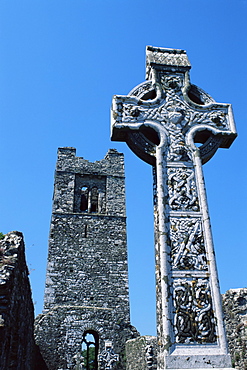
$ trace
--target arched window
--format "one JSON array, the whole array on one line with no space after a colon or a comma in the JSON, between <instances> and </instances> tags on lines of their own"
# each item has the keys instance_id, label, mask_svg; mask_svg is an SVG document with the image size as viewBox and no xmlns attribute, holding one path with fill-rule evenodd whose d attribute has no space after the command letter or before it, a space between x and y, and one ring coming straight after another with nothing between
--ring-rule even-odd
<instances>
[{"instance_id":1,"label":"arched window","mask_svg":"<svg viewBox=\"0 0 247 370\"><path fill-rule=\"evenodd\" d=\"M91 193L91 210L89 211L94 212L98 212L98 189L95 185L93 188L92 186Z\"/></svg>"},{"instance_id":2,"label":"arched window","mask_svg":"<svg viewBox=\"0 0 247 370\"><path fill-rule=\"evenodd\" d=\"M88 211L88 187L85 186L81 188L81 195L80 206L80 210L85 212Z\"/></svg>"},{"instance_id":3,"label":"arched window","mask_svg":"<svg viewBox=\"0 0 247 370\"><path fill-rule=\"evenodd\" d=\"M85 370L98 370L98 362L97 360L98 356L99 342L99 338L98 333L92 330L89 330L84 332L83 336L82 347L82 351L81 353L84 360L84 366Z\"/></svg>"}]
</instances>

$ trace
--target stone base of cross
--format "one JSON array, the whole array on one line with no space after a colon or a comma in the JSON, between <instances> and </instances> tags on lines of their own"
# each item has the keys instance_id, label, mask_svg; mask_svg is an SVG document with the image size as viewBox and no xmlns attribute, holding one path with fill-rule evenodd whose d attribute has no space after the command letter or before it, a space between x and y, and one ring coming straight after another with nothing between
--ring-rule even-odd
<instances>
[{"instance_id":1,"label":"stone base of cross","mask_svg":"<svg viewBox=\"0 0 247 370\"><path fill-rule=\"evenodd\" d=\"M157 327L158 343L158 369L227 369L231 368L224 329L220 293L202 169L202 165L212 157L219 147L228 148L236 137L236 133L231 105L216 103L212 97L196 86L190 83L189 72L191 67L185 51L181 50L149 47L147 49L147 81L137 86L126 96L114 96L112 107L112 140L125 141L134 153L154 167L154 205L156 252Z\"/></svg>"}]
</instances>

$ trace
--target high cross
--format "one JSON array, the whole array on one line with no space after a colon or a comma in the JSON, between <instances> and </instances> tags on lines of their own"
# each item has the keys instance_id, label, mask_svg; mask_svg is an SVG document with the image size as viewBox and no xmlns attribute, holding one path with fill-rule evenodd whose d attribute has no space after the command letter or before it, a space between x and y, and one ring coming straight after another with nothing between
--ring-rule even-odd
<instances>
[{"instance_id":1,"label":"high cross","mask_svg":"<svg viewBox=\"0 0 247 370\"><path fill-rule=\"evenodd\" d=\"M146 81L137 86L126 96L114 96L112 107L112 140L125 141L134 153L154 167L154 197L156 269L158 357L158 369L202 369L215 368L226 369L231 368L224 329L220 294L202 169L202 165L210 159L219 147L228 148L236 137L234 121L230 104L220 104L198 87L190 83L189 71L191 67L185 50L159 48L147 46Z\"/></svg>"}]
</instances>

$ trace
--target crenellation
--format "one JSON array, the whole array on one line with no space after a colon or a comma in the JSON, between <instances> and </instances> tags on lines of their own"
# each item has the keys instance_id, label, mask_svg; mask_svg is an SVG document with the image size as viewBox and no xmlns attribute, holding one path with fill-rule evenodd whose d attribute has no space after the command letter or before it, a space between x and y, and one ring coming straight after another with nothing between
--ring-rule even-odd
<instances>
[{"instance_id":1,"label":"crenellation","mask_svg":"<svg viewBox=\"0 0 247 370\"><path fill-rule=\"evenodd\" d=\"M75 157L76 152L76 148L58 148L58 157L56 167L56 171L62 171L81 174L84 175L94 175L101 176L108 175L106 176L124 177L124 159L123 154L118 152L114 149L109 149L107 153L103 159L99 161L91 162L87 160L82 157Z\"/></svg>"}]
</instances>

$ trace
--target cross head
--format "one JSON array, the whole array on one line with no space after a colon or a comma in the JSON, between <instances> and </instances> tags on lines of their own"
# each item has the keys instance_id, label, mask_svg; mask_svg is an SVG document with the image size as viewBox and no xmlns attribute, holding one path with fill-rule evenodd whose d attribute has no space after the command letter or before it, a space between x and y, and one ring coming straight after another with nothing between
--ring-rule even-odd
<instances>
[{"instance_id":1,"label":"cross head","mask_svg":"<svg viewBox=\"0 0 247 370\"><path fill-rule=\"evenodd\" d=\"M188 368L202 368L215 367L227 369L231 367L225 337L219 287L202 167L215 153L218 148L229 148L236 136L236 131L232 111L230 104L217 103L211 96L195 85L191 84L189 73L191 66L185 50L159 48L148 46L146 51L147 55L146 81L137 86L126 96L113 96L111 117L111 140L126 142L133 152L143 160L154 167L154 204L156 252L157 328L159 352L158 359L158 369L176 369L185 368L184 362L187 358Z\"/></svg>"}]
</instances>

